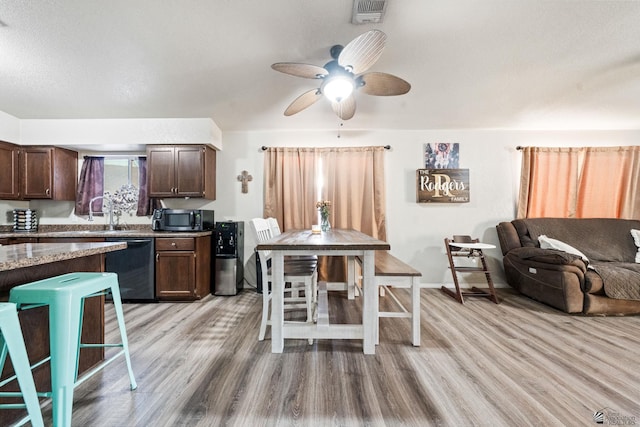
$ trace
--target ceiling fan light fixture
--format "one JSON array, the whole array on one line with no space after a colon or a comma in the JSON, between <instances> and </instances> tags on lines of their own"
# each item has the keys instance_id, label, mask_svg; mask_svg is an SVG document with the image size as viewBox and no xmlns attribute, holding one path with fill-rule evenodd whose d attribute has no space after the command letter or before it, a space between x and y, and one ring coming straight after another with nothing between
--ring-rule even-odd
<instances>
[{"instance_id":1,"label":"ceiling fan light fixture","mask_svg":"<svg viewBox=\"0 0 640 427\"><path fill-rule=\"evenodd\" d=\"M335 114L342 120L349 120L354 116L356 107L354 92L358 91L368 95L381 96L388 96L401 95L409 92L411 85L404 80L391 74L379 72L366 72L379 58L385 46L386 34L379 30L370 30L351 40L346 46L336 45L331 47L330 52L332 59L322 67L310 64L300 63L283 62L272 64L273 69L280 72L300 77L321 80L320 87L307 91L295 99L285 110L285 116L291 116L309 107L323 97L328 99ZM389 0L384 0L380 2L374 2L379 7L384 3Z\"/></svg>"},{"instance_id":2,"label":"ceiling fan light fixture","mask_svg":"<svg viewBox=\"0 0 640 427\"><path fill-rule=\"evenodd\" d=\"M332 102L339 102L345 99L351 95L355 88L355 84L353 78L342 75L326 78L326 79L321 86L321 93Z\"/></svg>"}]
</instances>

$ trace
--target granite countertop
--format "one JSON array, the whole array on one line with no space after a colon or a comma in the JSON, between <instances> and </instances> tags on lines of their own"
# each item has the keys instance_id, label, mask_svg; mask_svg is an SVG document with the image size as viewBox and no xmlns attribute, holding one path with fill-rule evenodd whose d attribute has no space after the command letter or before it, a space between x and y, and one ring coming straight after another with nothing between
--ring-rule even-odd
<instances>
[{"instance_id":1,"label":"granite countertop","mask_svg":"<svg viewBox=\"0 0 640 427\"><path fill-rule=\"evenodd\" d=\"M213 231L176 232L154 231L149 228L131 229L110 231L110 230L91 228L72 228L73 226L64 227L58 226L41 226L38 231L32 232L16 232L0 229L0 238L11 238L15 237L36 238L42 237L57 238L98 238L102 237L106 238L119 237L125 238L130 237L150 237L154 238L163 237L198 237L211 235Z\"/></svg>"},{"instance_id":2,"label":"granite countertop","mask_svg":"<svg viewBox=\"0 0 640 427\"><path fill-rule=\"evenodd\" d=\"M29 243L13 245L0 246L0 272L4 271L33 266L88 256L95 255L128 248L126 242L95 242L93 243Z\"/></svg>"}]
</instances>

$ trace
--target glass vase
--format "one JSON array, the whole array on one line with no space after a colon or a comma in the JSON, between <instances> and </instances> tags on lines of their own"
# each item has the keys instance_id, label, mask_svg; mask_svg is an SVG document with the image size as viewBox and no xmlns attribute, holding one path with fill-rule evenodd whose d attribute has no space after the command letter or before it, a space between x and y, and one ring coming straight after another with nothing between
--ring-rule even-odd
<instances>
[{"instance_id":1,"label":"glass vase","mask_svg":"<svg viewBox=\"0 0 640 427\"><path fill-rule=\"evenodd\" d=\"M324 232L330 231L331 227L329 220L329 216L327 215L321 215L321 230Z\"/></svg>"}]
</instances>

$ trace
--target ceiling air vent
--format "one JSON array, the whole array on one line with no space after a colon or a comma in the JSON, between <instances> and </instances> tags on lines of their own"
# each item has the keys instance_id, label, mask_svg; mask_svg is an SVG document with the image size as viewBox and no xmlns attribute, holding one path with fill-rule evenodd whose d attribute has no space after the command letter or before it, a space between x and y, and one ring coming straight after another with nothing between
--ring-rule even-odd
<instances>
[{"instance_id":1,"label":"ceiling air vent","mask_svg":"<svg viewBox=\"0 0 640 427\"><path fill-rule=\"evenodd\" d=\"M388 1L388 0L354 0L352 19L352 24L361 24L382 23Z\"/></svg>"}]
</instances>

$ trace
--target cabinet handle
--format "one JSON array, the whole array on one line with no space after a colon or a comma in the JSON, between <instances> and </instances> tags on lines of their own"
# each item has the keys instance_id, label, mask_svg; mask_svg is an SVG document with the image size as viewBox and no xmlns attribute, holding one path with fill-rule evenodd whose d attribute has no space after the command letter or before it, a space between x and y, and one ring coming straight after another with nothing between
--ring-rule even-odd
<instances>
[{"instance_id":1,"label":"cabinet handle","mask_svg":"<svg viewBox=\"0 0 640 427\"><path fill-rule=\"evenodd\" d=\"M48 187L45 191L45 193L47 196L50 195L50 190Z\"/></svg>"},{"instance_id":2,"label":"cabinet handle","mask_svg":"<svg viewBox=\"0 0 640 427\"><path fill-rule=\"evenodd\" d=\"M174 247L176 247L176 243L174 242L173 242L170 244Z\"/></svg>"},{"instance_id":3,"label":"cabinet handle","mask_svg":"<svg viewBox=\"0 0 640 427\"><path fill-rule=\"evenodd\" d=\"M159 262L159 255L157 252L156 257L156 262Z\"/></svg>"}]
</instances>

